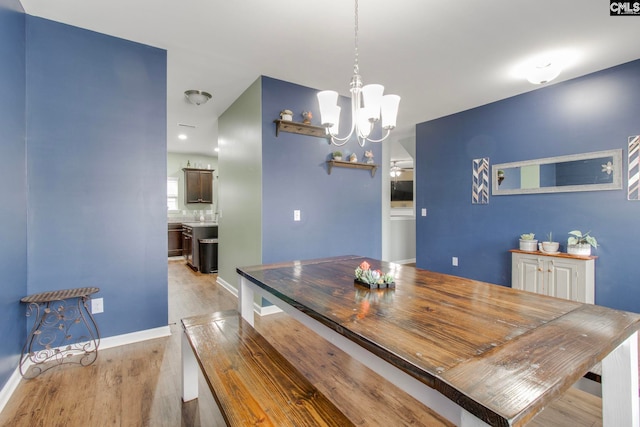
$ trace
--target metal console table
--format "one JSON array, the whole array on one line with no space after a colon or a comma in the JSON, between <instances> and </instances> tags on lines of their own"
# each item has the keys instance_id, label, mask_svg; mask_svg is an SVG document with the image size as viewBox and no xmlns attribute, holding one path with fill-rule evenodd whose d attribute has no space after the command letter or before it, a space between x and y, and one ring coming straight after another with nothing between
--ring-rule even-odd
<instances>
[{"instance_id":1,"label":"metal console table","mask_svg":"<svg viewBox=\"0 0 640 427\"><path fill-rule=\"evenodd\" d=\"M86 367L96 361L100 339L99 330L89 307L90 296L100 291L97 287L80 288L46 292L30 295L21 299L22 303L28 304L26 315L28 317L35 315L35 320L22 351L19 368L21 375L25 378L33 378L53 367L68 363L76 363Z\"/></svg>"}]
</instances>

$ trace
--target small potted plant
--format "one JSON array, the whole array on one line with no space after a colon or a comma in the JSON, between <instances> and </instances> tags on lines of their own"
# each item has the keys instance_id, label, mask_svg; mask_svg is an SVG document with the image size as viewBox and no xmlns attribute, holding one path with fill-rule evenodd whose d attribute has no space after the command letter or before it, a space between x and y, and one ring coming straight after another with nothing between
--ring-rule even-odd
<instances>
[{"instance_id":1,"label":"small potted plant","mask_svg":"<svg viewBox=\"0 0 640 427\"><path fill-rule=\"evenodd\" d=\"M551 232L547 235L548 239L548 240L542 242L542 252L554 254L558 252L559 246L559 242L555 242L553 241L552 232Z\"/></svg>"},{"instance_id":2,"label":"small potted plant","mask_svg":"<svg viewBox=\"0 0 640 427\"><path fill-rule=\"evenodd\" d=\"M595 248L599 247L596 238L590 235L590 231L584 234L578 230L573 231L569 232L570 237L568 238L567 251L569 254L581 256L591 256L591 247Z\"/></svg>"},{"instance_id":3,"label":"small potted plant","mask_svg":"<svg viewBox=\"0 0 640 427\"><path fill-rule=\"evenodd\" d=\"M341 151L335 151L332 153L333 159L333 160L342 161L342 156L343 156Z\"/></svg>"},{"instance_id":4,"label":"small potted plant","mask_svg":"<svg viewBox=\"0 0 640 427\"><path fill-rule=\"evenodd\" d=\"M523 251L535 252L537 250L537 246L538 242L535 238L535 233L527 233L521 235L519 241L519 249Z\"/></svg>"},{"instance_id":5,"label":"small potted plant","mask_svg":"<svg viewBox=\"0 0 640 427\"><path fill-rule=\"evenodd\" d=\"M286 110L282 110L280 113L281 120L286 121L292 121L293 116L293 112L291 110L285 109Z\"/></svg>"}]
</instances>

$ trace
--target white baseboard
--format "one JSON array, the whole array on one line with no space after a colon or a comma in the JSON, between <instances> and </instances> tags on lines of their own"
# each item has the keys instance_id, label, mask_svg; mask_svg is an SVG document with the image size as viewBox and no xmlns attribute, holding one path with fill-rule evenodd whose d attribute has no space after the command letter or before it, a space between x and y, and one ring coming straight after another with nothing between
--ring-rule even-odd
<instances>
[{"instance_id":1,"label":"white baseboard","mask_svg":"<svg viewBox=\"0 0 640 427\"><path fill-rule=\"evenodd\" d=\"M254 312L261 316L267 316L265 315L275 314L283 311L275 305L266 306L264 307L259 304L254 302ZM223 279L218 276L217 281L218 284L228 291L238 299L238 293L237 289L232 286L227 282Z\"/></svg>"},{"instance_id":2,"label":"white baseboard","mask_svg":"<svg viewBox=\"0 0 640 427\"><path fill-rule=\"evenodd\" d=\"M260 316L264 316L279 313L283 312L281 311L283 310L274 305L266 306L263 307L256 303L254 303L254 311L260 315Z\"/></svg>"},{"instance_id":3,"label":"white baseboard","mask_svg":"<svg viewBox=\"0 0 640 427\"><path fill-rule=\"evenodd\" d=\"M7 382L1 390L0 388L0 411L1 413L8 402L14 392L17 388L22 378L20 373L19 368L16 368L12 375L9 378Z\"/></svg>"},{"instance_id":4,"label":"white baseboard","mask_svg":"<svg viewBox=\"0 0 640 427\"><path fill-rule=\"evenodd\" d=\"M413 259L407 259L403 260L393 261L392 262L399 264L403 264L416 263L416 258L411 258Z\"/></svg>"},{"instance_id":5,"label":"white baseboard","mask_svg":"<svg viewBox=\"0 0 640 427\"><path fill-rule=\"evenodd\" d=\"M120 335L103 338L101 337L99 349L106 349L152 339L165 337L171 335L170 327L168 325L162 327L134 332Z\"/></svg>"},{"instance_id":6,"label":"white baseboard","mask_svg":"<svg viewBox=\"0 0 640 427\"><path fill-rule=\"evenodd\" d=\"M134 332L111 337L101 338L99 348L101 350L157 338L165 337L172 335L169 325L161 327ZM17 367L6 383L0 390L0 412L4 409L10 398L17 388L22 378L19 367ZM32 363L28 359L24 366L24 371L28 370Z\"/></svg>"},{"instance_id":7,"label":"white baseboard","mask_svg":"<svg viewBox=\"0 0 640 427\"><path fill-rule=\"evenodd\" d=\"M218 275L216 282L238 299L238 293L237 288L234 287L227 282L219 276Z\"/></svg>"}]
</instances>

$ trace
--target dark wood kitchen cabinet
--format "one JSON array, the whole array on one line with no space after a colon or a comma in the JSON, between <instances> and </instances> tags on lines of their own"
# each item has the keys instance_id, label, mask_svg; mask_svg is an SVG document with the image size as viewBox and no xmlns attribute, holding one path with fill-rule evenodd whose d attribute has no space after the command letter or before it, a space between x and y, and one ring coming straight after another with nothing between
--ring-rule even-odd
<instances>
[{"instance_id":1,"label":"dark wood kitchen cabinet","mask_svg":"<svg viewBox=\"0 0 640 427\"><path fill-rule=\"evenodd\" d=\"M213 204L213 170L203 169L184 168L183 170L185 174L185 203L198 203Z\"/></svg>"},{"instance_id":2,"label":"dark wood kitchen cabinet","mask_svg":"<svg viewBox=\"0 0 640 427\"><path fill-rule=\"evenodd\" d=\"M183 255L182 229L183 228L181 223L168 223L168 257L179 256Z\"/></svg>"}]
</instances>

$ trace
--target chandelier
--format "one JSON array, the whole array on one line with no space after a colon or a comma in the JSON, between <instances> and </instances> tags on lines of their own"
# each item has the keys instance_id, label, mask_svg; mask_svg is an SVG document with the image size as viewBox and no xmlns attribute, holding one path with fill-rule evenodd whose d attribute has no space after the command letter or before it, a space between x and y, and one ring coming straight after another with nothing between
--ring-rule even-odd
<instances>
[{"instance_id":1,"label":"chandelier","mask_svg":"<svg viewBox=\"0 0 640 427\"><path fill-rule=\"evenodd\" d=\"M384 86L377 84L371 84L363 86L361 77L359 73L358 56L358 0L355 0L355 49L354 72L350 85L351 99L351 127L349 133L344 137L338 137L339 129L339 123L341 107L337 105L338 92L328 90L317 93L319 103L322 126L326 127L332 143L337 146L343 146L355 132L359 146L364 147L366 141L375 142L381 142L387 138L396 125L396 120L400 99L399 95L383 95ZM385 134L379 139L368 138L369 137L377 121L381 121L381 127Z\"/></svg>"}]
</instances>

